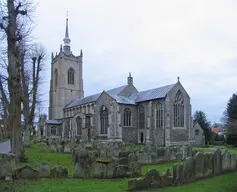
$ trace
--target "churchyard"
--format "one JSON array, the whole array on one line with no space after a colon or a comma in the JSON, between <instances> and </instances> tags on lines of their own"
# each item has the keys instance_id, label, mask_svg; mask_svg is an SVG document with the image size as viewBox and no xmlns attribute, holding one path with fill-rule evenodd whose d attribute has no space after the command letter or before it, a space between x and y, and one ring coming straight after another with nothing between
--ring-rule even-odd
<instances>
[{"instance_id":1,"label":"churchyard","mask_svg":"<svg viewBox=\"0 0 237 192\"><path fill-rule=\"evenodd\" d=\"M0 166L0 178L6 180L1 182L0 187L0 191L8 191L13 189L16 191L79 191L130 191L158 189L163 188L162 191L207 191L214 190L227 191L236 190L235 185L237 180L236 163L236 156L237 150L233 149L217 149L212 147L208 148L195 148L191 146L181 146L159 147L148 145L139 146L135 145L125 145L120 142L103 142L95 146L81 143L79 144L62 141L47 140L33 144L31 148L27 148L26 151L28 158L28 162L15 165L14 155L10 154L1 155Z\"/></svg>"}]
</instances>

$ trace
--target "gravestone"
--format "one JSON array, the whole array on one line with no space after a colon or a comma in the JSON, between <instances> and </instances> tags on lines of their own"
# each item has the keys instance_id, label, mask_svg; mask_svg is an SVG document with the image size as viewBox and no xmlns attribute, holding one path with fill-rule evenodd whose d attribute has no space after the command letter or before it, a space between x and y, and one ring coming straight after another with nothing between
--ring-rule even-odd
<instances>
[{"instance_id":1,"label":"gravestone","mask_svg":"<svg viewBox=\"0 0 237 192\"><path fill-rule=\"evenodd\" d=\"M16 162L15 155L11 153L6 153L8 154L0 154L0 180L3 179L5 179L6 174L9 173L14 172L12 171L16 169Z\"/></svg>"},{"instance_id":2,"label":"gravestone","mask_svg":"<svg viewBox=\"0 0 237 192\"><path fill-rule=\"evenodd\" d=\"M222 172L227 172L229 170L230 160L230 155L227 149L226 148L222 154Z\"/></svg>"},{"instance_id":3,"label":"gravestone","mask_svg":"<svg viewBox=\"0 0 237 192\"><path fill-rule=\"evenodd\" d=\"M219 148L215 150L214 153L214 174L218 175L219 174L222 172L222 160L221 151Z\"/></svg>"},{"instance_id":4,"label":"gravestone","mask_svg":"<svg viewBox=\"0 0 237 192\"><path fill-rule=\"evenodd\" d=\"M51 169L50 174L52 178L67 178L68 176L68 172L67 168L65 168L62 166L55 166L55 167Z\"/></svg>"},{"instance_id":5,"label":"gravestone","mask_svg":"<svg viewBox=\"0 0 237 192\"><path fill-rule=\"evenodd\" d=\"M39 166L38 170L39 174L39 177L44 178L50 177L50 165L48 163L44 162L42 163L40 163Z\"/></svg>"},{"instance_id":6,"label":"gravestone","mask_svg":"<svg viewBox=\"0 0 237 192\"><path fill-rule=\"evenodd\" d=\"M184 182L189 182L195 180L195 162L194 158L190 157L187 157L185 161L184 162L184 167L183 172L184 170Z\"/></svg>"},{"instance_id":7,"label":"gravestone","mask_svg":"<svg viewBox=\"0 0 237 192\"><path fill-rule=\"evenodd\" d=\"M200 179L200 178L204 177L204 154L200 152L198 152L195 156L195 177L196 179Z\"/></svg>"},{"instance_id":8,"label":"gravestone","mask_svg":"<svg viewBox=\"0 0 237 192\"><path fill-rule=\"evenodd\" d=\"M23 167L16 170L15 171L17 180L18 179L37 179L38 177L38 171L34 170L34 169L27 165Z\"/></svg>"},{"instance_id":9,"label":"gravestone","mask_svg":"<svg viewBox=\"0 0 237 192\"><path fill-rule=\"evenodd\" d=\"M158 171L154 169L149 170L146 174L145 173L144 180L148 181L149 187L150 189L153 188L151 189L155 188L159 188L163 187L162 184L162 180Z\"/></svg>"},{"instance_id":10,"label":"gravestone","mask_svg":"<svg viewBox=\"0 0 237 192\"><path fill-rule=\"evenodd\" d=\"M162 179L162 185L165 186L172 186L173 184L173 178L172 174L171 174L169 169L167 168L163 174Z\"/></svg>"},{"instance_id":11,"label":"gravestone","mask_svg":"<svg viewBox=\"0 0 237 192\"><path fill-rule=\"evenodd\" d=\"M235 170L236 170L236 154L231 154L230 167L232 171Z\"/></svg>"},{"instance_id":12,"label":"gravestone","mask_svg":"<svg viewBox=\"0 0 237 192\"><path fill-rule=\"evenodd\" d=\"M211 176L214 172L214 154L212 153L205 153L204 156L204 169L203 176L206 177Z\"/></svg>"},{"instance_id":13,"label":"gravestone","mask_svg":"<svg viewBox=\"0 0 237 192\"><path fill-rule=\"evenodd\" d=\"M173 167L173 183L176 184L182 184L183 182L184 177L184 173L183 168L184 170L184 165L182 164L175 164Z\"/></svg>"},{"instance_id":14,"label":"gravestone","mask_svg":"<svg viewBox=\"0 0 237 192\"><path fill-rule=\"evenodd\" d=\"M76 178L90 178L91 176L91 168L93 161L93 156L92 152L84 149L82 150L80 150L75 153L74 162L74 175L72 175Z\"/></svg>"}]
</instances>

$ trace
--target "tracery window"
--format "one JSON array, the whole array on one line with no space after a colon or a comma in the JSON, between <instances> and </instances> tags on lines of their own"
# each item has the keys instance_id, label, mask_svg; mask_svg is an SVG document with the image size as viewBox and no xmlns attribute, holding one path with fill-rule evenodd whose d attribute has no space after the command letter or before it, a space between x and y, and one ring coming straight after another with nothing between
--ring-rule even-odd
<instances>
[{"instance_id":1,"label":"tracery window","mask_svg":"<svg viewBox=\"0 0 237 192\"><path fill-rule=\"evenodd\" d=\"M79 115L76 119L77 129L77 135L81 135L82 133L82 119Z\"/></svg>"},{"instance_id":2,"label":"tracery window","mask_svg":"<svg viewBox=\"0 0 237 192\"><path fill-rule=\"evenodd\" d=\"M85 119L85 127L88 128L91 126L91 117L87 115Z\"/></svg>"},{"instance_id":3,"label":"tracery window","mask_svg":"<svg viewBox=\"0 0 237 192\"><path fill-rule=\"evenodd\" d=\"M58 85L58 71L59 70L55 69L54 74L54 82L56 88Z\"/></svg>"},{"instance_id":4,"label":"tracery window","mask_svg":"<svg viewBox=\"0 0 237 192\"><path fill-rule=\"evenodd\" d=\"M108 120L108 111L107 107L103 106L102 106L100 110L100 133L106 135L108 132L108 125L109 127Z\"/></svg>"},{"instance_id":5,"label":"tracery window","mask_svg":"<svg viewBox=\"0 0 237 192\"><path fill-rule=\"evenodd\" d=\"M163 106L161 102L158 102L156 105L156 114L155 112L156 116L156 128L162 128L163 126Z\"/></svg>"},{"instance_id":6,"label":"tracery window","mask_svg":"<svg viewBox=\"0 0 237 192\"><path fill-rule=\"evenodd\" d=\"M144 106L142 105L140 105L139 110L139 129L144 129L145 127L145 113Z\"/></svg>"},{"instance_id":7,"label":"tracery window","mask_svg":"<svg viewBox=\"0 0 237 192\"><path fill-rule=\"evenodd\" d=\"M51 128L51 135L54 136L56 135L57 131L55 126L54 126L52 127Z\"/></svg>"},{"instance_id":8,"label":"tracery window","mask_svg":"<svg viewBox=\"0 0 237 192\"><path fill-rule=\"evenodd\" d=\"M131 126L131 110L129 108L125 108L124 113L124 126Z\"/></svg>"},{"instance_id":9,"label":"tracery window","mask_svg":"<svg viewBox=\"0 0 237 192\"><path fill-rule=\"evenodd\" d=\"M196 128L195 133L196 136L199 135L199 130L197 129Z\"/></svg>"},{"instance_id":10,"label":"tracery window","mask_svg":"<svg viewBox=\"0 0 237 192\"><path fill-rule=\"evenodd\" d=\"M179 91L178 91L175 96L175 98L173 106L173 111L174 123L174 127L184 127L184 101L182 93Z\"/></svg>"},{"instance_id":11,"label":"tracery window","mask_svg":"<svg viewBox=\"0 0 237 192\"><path fill-rule=\"evenodd\" d=\"M74 71L71 67L68 71L68 84L74 84Z\"/></svg>"}]
</instances>

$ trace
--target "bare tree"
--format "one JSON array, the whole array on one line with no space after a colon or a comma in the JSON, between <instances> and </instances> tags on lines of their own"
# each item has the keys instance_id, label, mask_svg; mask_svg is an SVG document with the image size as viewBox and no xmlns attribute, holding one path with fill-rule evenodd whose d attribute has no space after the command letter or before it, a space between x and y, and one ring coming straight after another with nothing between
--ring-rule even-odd
<instances>
[{"instance_id":1,"label":"bare tree","mask_svg":"<svg viewBox=\"0 0 237 192\"><path fill-rule=\"evenodd\" d=\"M22 95L23 107L24 123L25 133L24 140L25 146L30 146L30 136L34 126L34 122L36 107L40 102L39 84L41 83L41 74L43 67L44 61L46 54L43 48L37 45L33 45L33 48L31 48L28 55L26 51L22 52L22 57L21 55L22 60L21 64L22 64L21 68L22 82ZM30 57L30 64L27 69L27 57Z\"/></svg>"},{"instance_id":2,"label":"bare tree","mask_svg":"<svg viewBox=\"0 0 237 192\"><path fill-rule=\"evenodd\" d=\"M7 46L7 76L8 74L7 82L9 97L8 115L7 122L7 127L12 129L11 146L11 150L15 155L18 160L22 160L25 158L23 145L22 140L21 114L22 93L21 84L21 50L20 45L24 37L24 32L28 31L27 29L27 25L25 21L27 17L29 2L22 0L8 0L6 1L1 1L2 17L0 21L0 27L6 36Z\"/></svg>"}]
</instances>

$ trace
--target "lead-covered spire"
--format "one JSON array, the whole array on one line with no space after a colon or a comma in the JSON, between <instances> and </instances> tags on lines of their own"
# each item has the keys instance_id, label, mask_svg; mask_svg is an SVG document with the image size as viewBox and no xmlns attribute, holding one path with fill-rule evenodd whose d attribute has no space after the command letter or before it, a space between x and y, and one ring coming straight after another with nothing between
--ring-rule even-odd
<instances>
[{"instance_id":1,"label":"lead-covered spire","mask_svg":"<svg viewBox=\"0 0 237 192\"><path fill-rule=\"evenodd\" d=\"M68 13L67 16L66 21L66 25L65 38L63 40L64 43L63 48L63 52L67 54L71 54L70 43L71 41L69 37L68 21Z\"/></svg>"}]
</instances>

